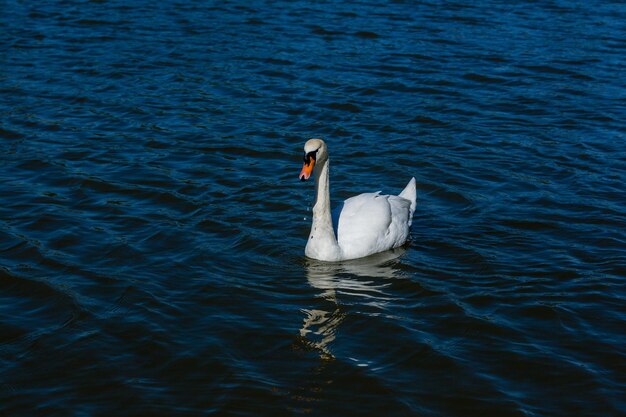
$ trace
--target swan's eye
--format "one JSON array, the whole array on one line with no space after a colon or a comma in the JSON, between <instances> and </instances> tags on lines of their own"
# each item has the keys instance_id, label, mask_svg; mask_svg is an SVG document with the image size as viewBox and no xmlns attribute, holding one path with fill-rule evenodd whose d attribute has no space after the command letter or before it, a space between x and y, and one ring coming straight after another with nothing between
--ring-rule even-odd
<instances>
[{"instance_id":1,"label":"swan's eye","mask_svg":"<svg viewBox=\"0 0 626 417\"><path fill-rule=\"evenodd\" d=\"M308 165L309 165L311 160L315 161L316 160L316 156L317 150L307 153L304 154L304 158L303 159L305 164Z\"/></svg>"}]
</instances>

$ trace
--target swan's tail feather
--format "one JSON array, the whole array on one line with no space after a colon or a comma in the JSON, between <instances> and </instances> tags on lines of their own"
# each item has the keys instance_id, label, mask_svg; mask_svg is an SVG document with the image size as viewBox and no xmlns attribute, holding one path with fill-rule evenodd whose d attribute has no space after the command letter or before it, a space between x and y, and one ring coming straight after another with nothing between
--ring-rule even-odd
<instances>
[{"instance_id":1,"label":"swan's tail feather","mask_svg":"<svg viewBox=\"0 0 626 417\"><path fill-rule=\"evenodd\" d=\"M416 181L414 177L413 177L404 189L399 195L399 196L408 200L411 202L410 209L409 221L409 225L411 225L413 216L416 206L416 201L417 197L416 192Z\"/></svg>"}]
</instances>

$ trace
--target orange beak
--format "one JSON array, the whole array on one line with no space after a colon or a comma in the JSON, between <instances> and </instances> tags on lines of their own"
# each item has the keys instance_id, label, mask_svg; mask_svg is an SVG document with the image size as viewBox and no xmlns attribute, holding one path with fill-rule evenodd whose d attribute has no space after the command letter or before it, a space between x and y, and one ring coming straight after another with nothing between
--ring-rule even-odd
<instances>
[{"instance_id":1,"label":"orange beak","mask_svg":"<svg viewBox=\"0 0 626 417\"><path fill-rule=\"evenodd\" d=\"M315 160L311 158L308 164L305 162L299 175L300 180L303 181L309 179L315 164Z\"/></svg>"}]
</instances>

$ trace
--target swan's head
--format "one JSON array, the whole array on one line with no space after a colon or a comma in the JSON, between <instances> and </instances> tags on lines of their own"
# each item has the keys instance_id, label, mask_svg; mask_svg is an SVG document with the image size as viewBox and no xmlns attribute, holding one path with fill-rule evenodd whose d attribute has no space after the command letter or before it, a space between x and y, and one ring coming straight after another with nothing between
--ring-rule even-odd
<instances>
[{"instance_id":1,"label":"swan's head","mask_svg":"<svg viewBox=\"0 0 626 417\"><path fill-rule=\"evenodd\" d=\"M325 142L320 139L309 139L304 146L304 162L303 167L299 176L300 180L303 181L307 180L310 176L316 163L320 164L327 159L327 148Z\"/></svg>"}]
</instances>

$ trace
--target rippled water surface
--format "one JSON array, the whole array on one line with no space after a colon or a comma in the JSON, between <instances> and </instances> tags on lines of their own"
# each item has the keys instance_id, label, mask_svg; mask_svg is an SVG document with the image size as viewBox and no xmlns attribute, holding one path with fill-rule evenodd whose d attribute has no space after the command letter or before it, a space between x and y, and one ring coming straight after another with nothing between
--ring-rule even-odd
<instances>
[{"instance_id":1,"label":"rippled water surface","mask_svg":"<svg viewBox=\"0 0 626 417\"><path fill-rule=\"evenodd\" d=\"M617 416L626 414L626 58L626 5L605 1L463 2L143 1L38 2L6 0L0 15L0 410L1 416L281 416ZM310 224L313 184L297 182L305 139L322 136L330 147L332 196L335 203L360 192L399 192L413 175L417 178L418 204L410 242L402 249L355 261L329 265L304 258L303 251Z\"/></svg>"}]
</instances>

